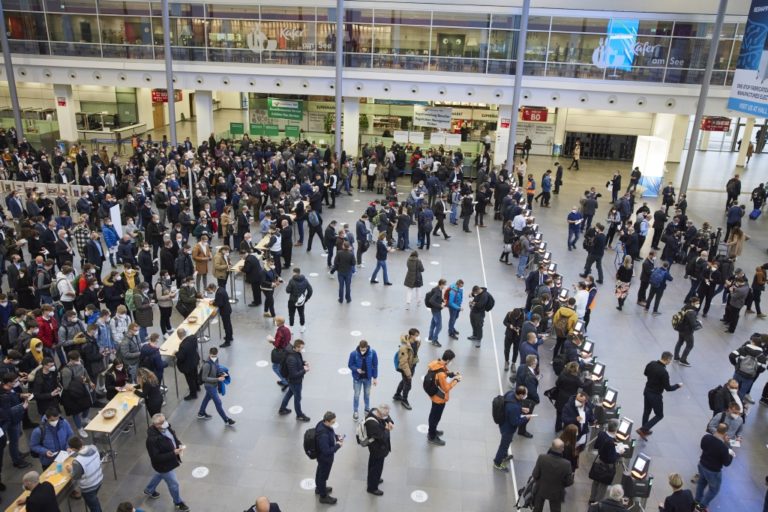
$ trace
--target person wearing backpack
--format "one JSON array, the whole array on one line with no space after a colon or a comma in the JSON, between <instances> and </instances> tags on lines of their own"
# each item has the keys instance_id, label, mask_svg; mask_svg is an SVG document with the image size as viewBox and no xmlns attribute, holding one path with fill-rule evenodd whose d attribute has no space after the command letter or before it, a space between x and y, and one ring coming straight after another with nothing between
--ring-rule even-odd
<instances>
[{"instance_id":1,"label":"person wearing backpack","mask_svg":"<svg viewBox=\"0 0 768 512\"><path fill-rule=\"evenodd\" d=\"M750 292L750 288L746 278L743 273L735 278L733 283L728 288L729 294L725 309L724 317L721 321L725 322L727 325L726 333L734 333L739 320L740 312L745 305Z\"/></svg>"},{"instance_id":2,"label":"person wearing backpack","mask_svg":"<svg viewBox=\"0 0 768 512\"><path fill-rule=\"evenodd\" d=\"M754 403L750 395L751 389L756 379L766 368L766 355L764 346L762 342L762 335L755 335L752 339L733 351L729 355L729 359L731 363L735 368L733 378L738 382L739 386L738 396L745 402Z\"/></svg>"},{"instance_id":3,"label":"person wearing backpack","mask_svg":"<svg viewBox=\"0 0 768 512\"><path fill-rule=\"evenodd\" d=\"M448 349L443 354L441 358L433 361L428 365L428 372L424 379L424 389L430 397L432 403L428 421L428 442L443 447L446 443L441 437L444 433L437 429L446 405L450 397L450 391L461 381L462 377L459 372L452 372L448 370L448 366L455 358L455 354L452 350Z\"/></svg>"},{"instance_id":4,"label":"person wearing backpack","mask_svg":"<svg viewBox=\"0 0 768 512\"><path fill-rule=\"evenodd\" d=\"M395 356L395 370L401 374L401 379L392 400L400 402L406 410L411 410L412 408L408 401L408 396L412 386L412 380L418 359L418 351L421 343L419 330L415 328L411 328L407 334L401 336L398 351Z\"/></svg>"},{"instance_id":5,"label":"person wearing backpack","mask_svg":"<svg viewBox=\"0 0 768 512\"><path fill-rule=\"evenodd\" d=\"M309 282L301 272L300 268L296 267L292 270L293 274L286 287L286 292L288 296L289 325L293 328L296 311L299 313L300 331L305 333L305 313L304 313L306 302L312 297L313 289Z\"/></svg>"},{"instance_id":6,"label":"person wearing backpack","mask_svg":"<svg viewBox=\"0 0 768 512\"><path fill-rule=\"evenodd\" d=\"M432 315L429 331L428 340L434 347L442 347L438 340L438 336L442 328L442 310L446 305L444 298L444 292L447 282L445 279L440 279L437 285L425 295L425 303L430 310Z\"/></svg>"},{"instance_id":7,"label":"person wearing backpack","mask_svg":"<svg viewBox=\"0 0 768 512\"><path fill-rule=\"evenodd\" d=\"M220 392L220 383L224 382L229 375L221 369L218 363L218 348L212 346L209 350L209 357L203 364L199 374L205 391L205 396L200 406L197 416L198 419L208 420L213 417L206 412L208 402L213 401L217 412L223 420L226 427L234 427L235 421L227 416L224 410L219 396Z\"/></svg>"},{"instance_id":8,"label":"person wearing backpack","mask_svg":"<svg viewBox=\"0 0 768 512\"><path fill-rule=\"evenodd\" d=\"M337 503L337 498L331 496L332 488L326 485L328 479L333 465L335 452L339 450L343 445L344 437L336 435L332 425L336 422L336 414L328 410L323 416L323 420L318 423L315 428L315 436L317 452L317 466L315 480L315 494L319 496L319 503L324 504L333 505Z\"/></svg>"},{"instance_id":9,"label":"person wearing backpack","mask_svg":"<svg viewBox=\"0 0 768 512\"><path fill-rule=\"evenodd\" d=\"M486 312L490 312L496 302L486 288L474 285L471 292L470 309L470 321L472 328L472 335L467 339L475 342L475 347L480 348L483 335L483 326Z\"/></svg>"},{"instance_id":10,"label":"person wearing backpack","mask_svg":"<svg viewBox=\"0 0 768 512\"><path fill-rule=\"evenodd\" d=\"M599 285L603 283L603 276L602 261L607 243L607 239L604 233L605 228L603 224L599 223L596 223L595 228L595 234L591 246L589 246L587 258L584 267L584 271L579 276L585 278L589 273L590 275L593 262L596 267L598 275L598 280L596 281ZM587 238L585 234L585 240Z\"/></svg>"},{"instance_id":11,"label":"person wearing backpack","mask_svg":"<svg viewBox=\"0 0 768 512\"><path fill-rule=\"evenodd\" d=\"M500 443L495 456L493 460L494 468L500 471L508 472L509 468L508 461L513 457L507 453L515 433L520 426L529 420L529 409L522 406L527 397L527 389L523 386L518 386L513 390L507 391L503 396L503 419L499 426L501 436Z\"/></svg>"},{"instance_id":12,"label":"person wearing backpack","mask_svg":"<svg viewBox=\"0 0 768 512\"><path fill-rule=\"evenodd\" d=\"M369 451L368 469L367 476L367 492L376 496L380 496L384 493L378 487L383 481L381 478L385 459L391 451L390 432L394 427L394 423L389 414L390 410L389 405L383 404L378 407L371 409L365 420L365 428L369 443L367 447Z\"/></svg>"},{"instance_id":13,"label":"person wearing backpack","mask_svg":"<svg viewBox=\"0 0 768 512\"><path fill-rule=\"evenodd\" d=\"M52 406L47 409L41 418L40 425L32 431L29 442L29 448L33 457L39 458L43 470L45 470L53 463L54 459L59 452L67 449L67 440L75 434L67 421L60 418L60 412L58 406Z\"/></svg>"},{"instance_id":14,"label":"person wearing backpack","mask_svg":"<svg viewBox=\"0 0 768 512\"><path fill-rule=\"evenodd\" d=\"M649 280L650 290L645 306L645 311L649 310L651 302L653 301L653 315L658 315L662 314L658 310L661 299L665 290L667 281L672 281L673 279L669 272L669 262L664 261L660 267L655 268L652 272Z\"/></svg>"},{"instance_id":15,"label":"person wearing backpack","mask_svg":"<svg viewBox=\"0 0 768 512\"><path fill-rule=\"evenodd\" d=\"M683 366L690 367L688 360L688 356L693 348L694 344L694 331L701 326L697 318L700 302L697 296L693 296L686 304L680 312L676 313L673 317L673 327L678 333L678 340L674 349L674 361ZM685 343L685 348L681 356L680 350ZM675 321L678 321L675 327Z\"/></svg>"},{"instance_id":16,"label":"person wearing backpack","mask_svg":"<svg viewBox=\"0 0 768 512\"><path fill-rule=\"evenodd\" d=\"M575 310L576 306L576 297L569 297L564 305L560 306L555 313L553 317L553 328L556 339L556 343L553 349L552 360L560 353L567 338L574 328L578 320L578 315Z\"/></svg>"}]
</instances>

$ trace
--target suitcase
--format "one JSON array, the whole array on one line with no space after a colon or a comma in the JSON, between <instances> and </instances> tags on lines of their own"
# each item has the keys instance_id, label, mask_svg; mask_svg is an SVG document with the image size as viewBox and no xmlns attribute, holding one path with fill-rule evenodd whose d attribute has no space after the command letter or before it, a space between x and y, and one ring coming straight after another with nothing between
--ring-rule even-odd
<instances>
[{"instance_id":1,"label":"suitcase","mask_svg":"<svg viewBox=\"0 0 768 512\"><path fill-rule=\"evenodd\" d=\"M752 220L756 220L761 214L761 210L759 209L755 209L749 214L749 218Z\"/></svg>"}]
</instances>

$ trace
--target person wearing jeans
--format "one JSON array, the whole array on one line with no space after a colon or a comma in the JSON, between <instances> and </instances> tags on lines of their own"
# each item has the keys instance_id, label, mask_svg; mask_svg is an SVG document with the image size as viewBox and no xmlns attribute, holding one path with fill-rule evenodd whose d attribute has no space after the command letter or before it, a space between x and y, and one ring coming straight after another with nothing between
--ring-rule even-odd
<instances>
[{"instance_id":1,"label":"person wearing jeans","mask_svg":"<svg viewBox=\"0 0 768 512\"><path fill-rule=\"evenodd\" d=\"M442 308L446 306L444 299L444 292L447 282L445 279L440 279L437 286L430 291L428 295L428 307L430 308L432 315L429 331L428 340L433 345L437 347L442 346L437 339L442 328Z\"/></svg>"},{"instance_id":2,"label":"person wearing jeans","mask_svg":"<svg viewBox=\"0 0 768 512\"><path fill-rule=\"evenodd\" d=\"M97 495L103 480L103 474L101 468L101 457L97 448L92 445L84 445L82 440L78 436L73 436L68 440L67 447L67 451L70 455L74 455L74 459L71 464L67 466L67 471L71 473L72 479L76 486L79 486L82 497L89 512L101 512L102 510Z\"/></svg>"},{"instance_id":3,"label":"person wearing jeans","mask_svg":"<svg viewBox=\"0 0 768 512\"><path fill-rule=\"evenodd\" d=\"M291 339L292 334L289 328L285 324L285 318L281 316L277 316L274 321L277 327L275 335L267 337L267 341L273 345L274 349L272 359L272 366L273 372L277 375L278 379L277 384L281 386L284 392L288 386L288 382L282 374L280 370L282 360L286 355Z\"/></svg>"},{"instance_id":4,"label":"person wearing jeans","mask_svg":"<svg viewBox=\"0 0 768 512\"><path fill-rule=\"evenodd\" d=\"M701 454L698 466L699 476L697 483L695 495L695 501L705 510L719 492L722 482L722 468L730 465L733 460L735 453L729 447L726 435L727 431L727 425L720 423L714 434L705 433L700 442Z\"/></svg>"},{"instance_id":5,"label":"person wearing jeans","mask_svg":"<svg viewBox=\"0 0 768 512\"><path fill-rule=\"evenodd\" d=\"M449 309L448 336L454 339L458 339L459 332L455 328L455 324L462 309L463 295L463 287L464 283L463 280L459 279L450 288L447 305Z\"/></svg>"},{"instance_id":6,"label":"person wearing jeans","mask_svg":"<svg viewBox=\"0 0 768 512\"><path fill-rule=\"evenodd\" d=\"M636 431L645 441L652 432L652 428L663 418L663 391L675 391L681 387L682 383L671 385L669 379L669 375L666 368L672 361L673 357L672 353L665 351L659 360L649 362L646 366L644 371L647 381L644 390L644 411L642 417L642 426ZM651 420L650 416L651 412L655 415Z\"/></svg>"},{"instance_id":7,"label":"person wearing jeans","mask_svg":"<svg viewBox=\"0 0 768 512\"><path fill-rule=\"evenodd\" d=\"M461 375L457 372L451 372L447 369L449 364L455 357L455 353L450 349L445 351L440 359L431 362L428 366L428 370L432 372L434 376L434 383L436 390L436 394L429 396L432 402L428 422L428 442L440 446L444 446L445 442L441 437L443 433L437 429L446 405L449 400L450 391L461 381Z\"/></svg>"},{"instance_id":8,"label":"person wearing jeans","mask_svg":"<svg viewBox=\"0 0 768 512\"><path fill-rule=\"evenodd\" d=\"M528 421L528 417L524 415L522 405L527 395L527 388L524 386L517 386L516 389L508 391L504 396L504 420L499 426L501 437L500 443L493 461L495 468L501 471L508 471L509 467L506 462L512 457L507 453L515 433L524 422Z\"/></svg>"},{"instance_id":9,"label":"person wearing jeans","mask_svg":"<svg viewBox=\"0 0 768 512\"><path fill-rule=\"evenodd\" d=\"M228 417L223 408L219 394L219 385L227 379L228 374L221 369L217 363L218 357L218 348L212 347L209 351L209 358L203 363L203 367L201 371L203 384L205 391L205 396L201 404L197 417L199 419L209 419L213 416L207 414L206 411L209 401L213 401L216 409L226 426L233 426L236 422Z\"/></svg>"},{"instance_id":10,"label":"person wearing jeans","mask_svg":"<svg viewBox=\"0 0 768 512\"><path fill-rule=\"evenodd\" d=\"M151 464L155 472L143 493L153 499L157 499L161 496L156 490L161 481L165 482L173 500L176 510L189 511L189 507L181 499L179 483L174 470L180 465L183 452L185 448L161 412L152 416L152 425L148 428L146 445Z\"/></svg>"},{"instance_id":11,"label":"person wearing jeans","mask_svg":"<svg viewBox=\"0 0 768 512\"><path fill-rule=\"evenodd\" d=\"M355 272L356 266L356 258L348 241L344 241L341 248L337 253L334 259L333 266L331 272L337 272L339 285L338 298L338 302L342 303L345 298L348 304L351 302L351 286L352 276Z\"/></svg>"},{"instance_id":12,"label":"person wearing jeans","mask_svg":"<svg viewBox=\"0 0 768 512\"><path fill-rule=\"evenodd\" d=\"M531 245L527 234L522 234L519 239L520 243L520 247L519 260L516 276L521 279L525 277L525 272L528 262L529 257L529 253L531 250Z\"/></svg>"},{"instance_id":13,"label":"person wearing jeans","mask_svg":"<svg viewBox=\"0 0 768 512\"><path fill-rule=\"evenodd\" d=\"M415 328L411 328L406 335L402 335L400 339L400 345L397 357L397 366L396 370L401 374L401 379L392 400L401 402L404 408L408 410L412 409L408 401L408 397L412 384L412 379L418 359L417 355L420 345L420 331ZM0 438L1 443L3 438Z\"/></svg>"},{"instance_id":14,"label":"person wearing jeans","mask_svg":"<svg viewBox=\"0 0 768 512\"><path fill-rule=\"evenodd\" d=\"M367 340L361 340L357 348L350 353L348 361L348 368L350 369L353 380L353 419L357 420L359 416L358 412L360 391L363 390L364 406L365 416L370 410L370 393L371 385L376 385L378 376L378 359L376 351L370 348Z\"/></svg>"},{"instance_id":15,"label":"person wearing jeans","mask_svg":"<svg viewBox=\"0 0 768 512\"><path fill-rule=\"evenodd\" d=\"M302 355L305 343L300 339L294 340L293 349L289 351L281 365L281 373L287 381L289 390L285 393L278 412L281 415L286 415L292 412L287 406L292 397L294 400L294 407L296 411L297 420L307 422L311 419L302 413L301 406L301 395L304 375L309 371L309 364L304 362Z\"/></svg>"},{"instance_id":16,"label":"person wearing jeans","mask_svg":"<svg viewBox=\"0 0 768 512\"><path fill-rule=\"evenodd\" d=\"M383 271L384 284L389 286L392 285L388 277L387 266L387 257L389 250L386 244L386 233L384 231L378 235L378 240L376 246L376 257L377 263L370 280L373 285L379 282L376 280L379 270Z\"/></svg>"}]
</instances>

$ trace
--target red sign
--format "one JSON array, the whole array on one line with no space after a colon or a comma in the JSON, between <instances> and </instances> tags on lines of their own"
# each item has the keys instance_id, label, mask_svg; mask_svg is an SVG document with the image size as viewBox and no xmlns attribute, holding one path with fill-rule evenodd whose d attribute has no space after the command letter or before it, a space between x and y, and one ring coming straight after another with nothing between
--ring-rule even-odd
<instances>
[{"instance_id":1,"label":"red sign","mask_svg":"<svg viewBox=\"0 0 768 512\"><path fill-rule=\"evenodd\" d=\"M725 132L729 131L730 127L731 119L726 117L703 117L701 124L701 130L704 131Z\"/></svg>"},{"instance_id":2,"label":"red sign","mask_svg":"<svg viewBox=\"0 0 768 512\"><path fill-rule=\"evenodd\" d=\"M522 118L524 121L539 122L546 122L548 117L548 109L543 107L522 107Z\"/></svg>"},{"instance_id":3,"label":"red sign","mask_svg":"<svg viewBox=\"0 0 768 512\"><path fill-rule=\"evenodd\" d=\"M152 103L168 103L168 93L166 89L152 89L151 92ZM174 90L174 102L178 102L182 100L182 90Z\"/></svg>"},{"instance_id":4,"label":"red sign","mask_svg":"<svg viewBox=\"0 0 768 512\"><path fill-rule=\"evenodd\" d=\"M500 128L510 129L510 124L511 123L510 119L506 118L502 118L501 120L500 118Z\"/></svg>"},{"instance_id":5,"label":"red sign","mask_svg":"<svg viewBox=\"0 0 768 512\"><path fill-rule=\"evenodd\" d=\"M68 106L67 105L66 97L57 97L57 106L64 107Z\"/></svg>"}]
</instances>

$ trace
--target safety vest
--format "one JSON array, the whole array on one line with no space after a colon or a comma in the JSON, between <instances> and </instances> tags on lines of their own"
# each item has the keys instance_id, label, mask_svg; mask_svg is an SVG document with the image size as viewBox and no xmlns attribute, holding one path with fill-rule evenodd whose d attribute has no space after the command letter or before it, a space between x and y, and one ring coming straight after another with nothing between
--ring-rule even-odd
<instances>
[{"instance_id":1,"label":"safety vest","mask_svg":"<svg viewBox=\"0 0 768 512\"><path fill-rule=\"evenodd\" d=\"M98 450L95 446L88 446L91 450L91 455L86 455L80 452L74 459L83 467L83 475L80 480L79 484L82 490L86 491L94 488L101 484L103 478L103 474L101 468L101 457Z\"/></svg>"}]
</instances>

